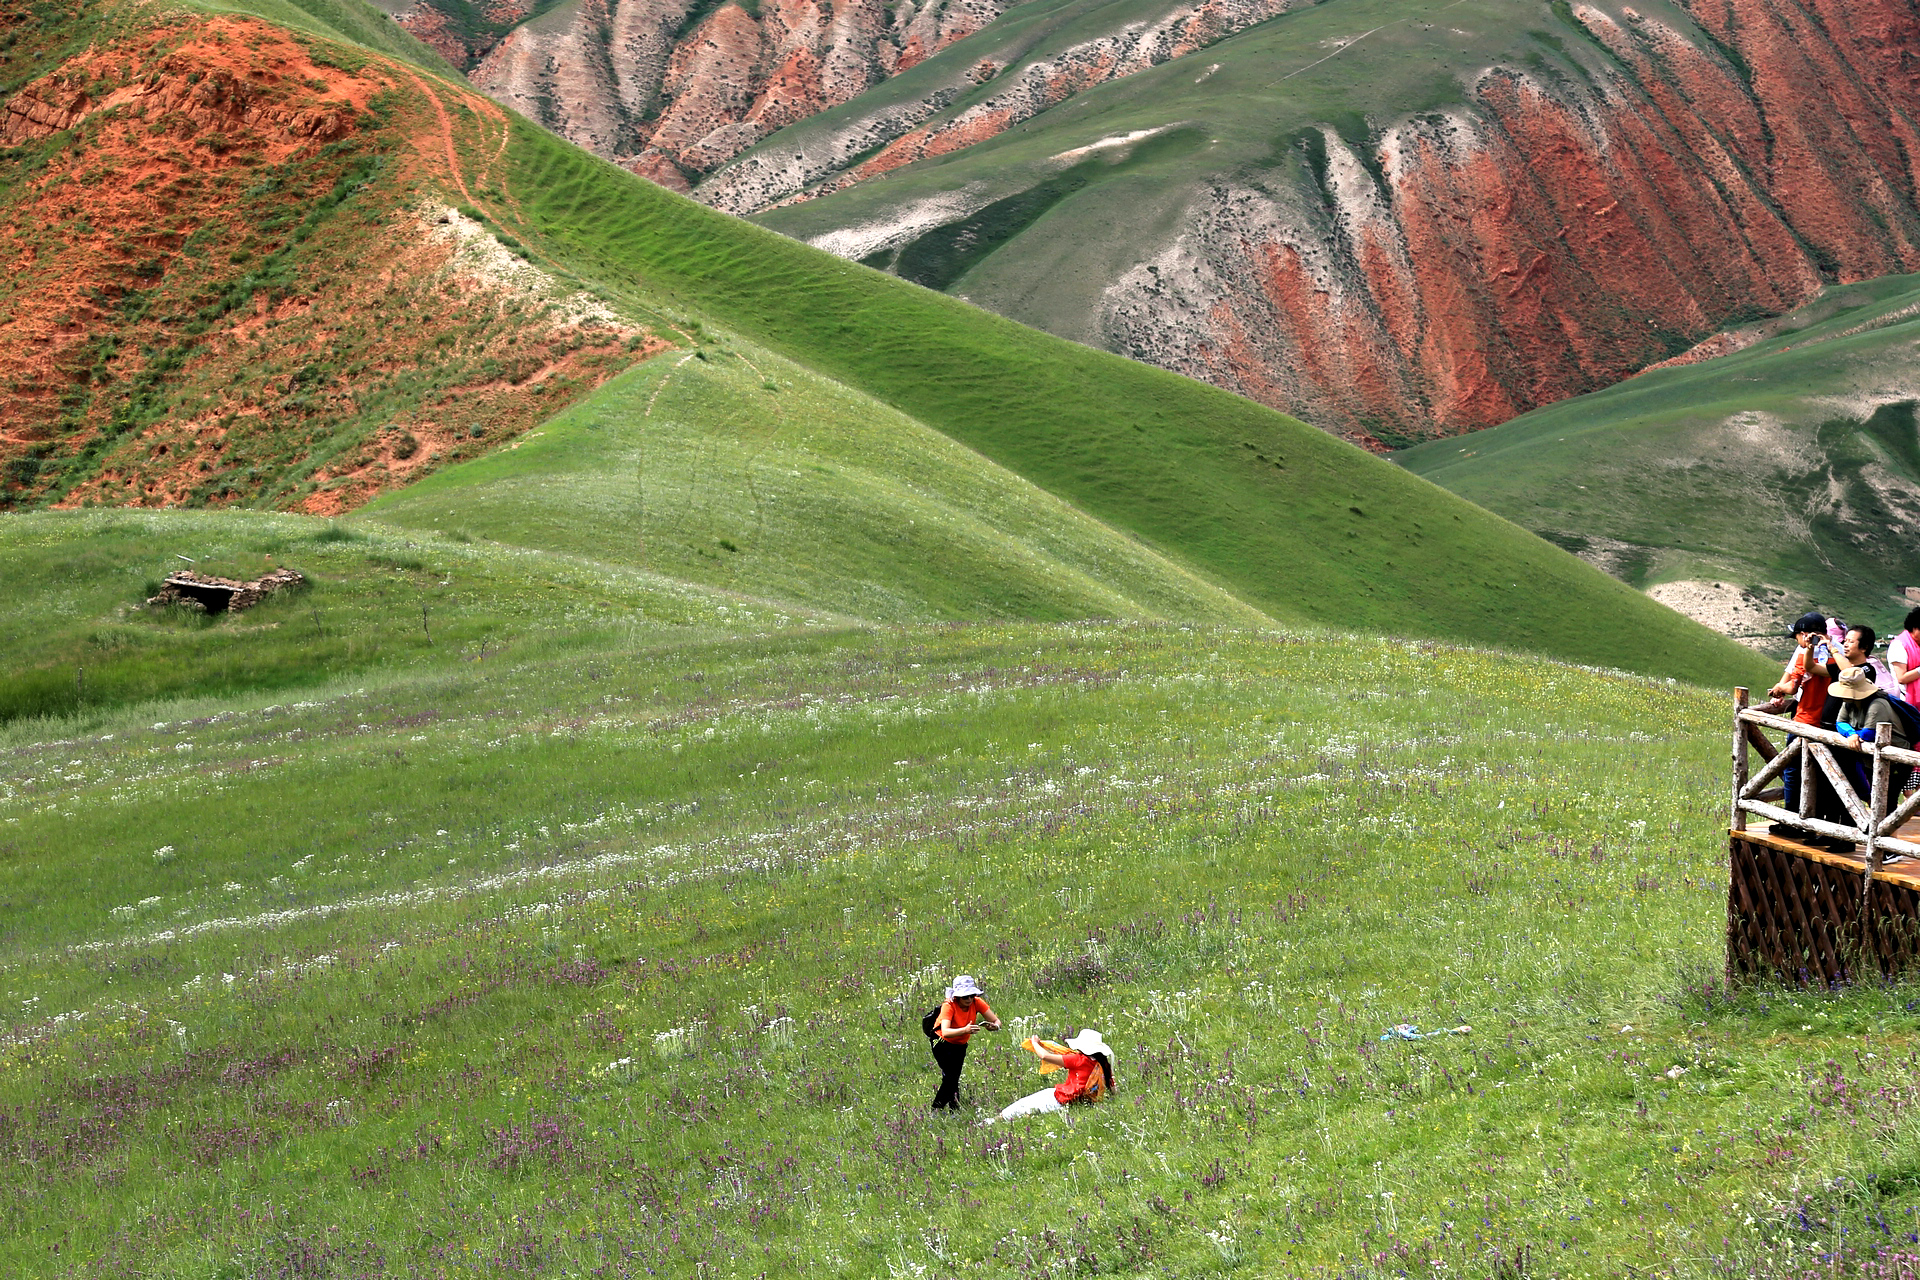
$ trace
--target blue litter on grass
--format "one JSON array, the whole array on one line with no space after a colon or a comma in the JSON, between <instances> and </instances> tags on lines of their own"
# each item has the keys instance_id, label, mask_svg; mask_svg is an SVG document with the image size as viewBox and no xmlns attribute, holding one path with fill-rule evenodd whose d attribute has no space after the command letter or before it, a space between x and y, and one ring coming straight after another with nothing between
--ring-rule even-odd
<instances>
[{"instance_id":1,"label":"blue litter on grass","mask_svg":"<svg viewBox=\"0 0 1920 1280\"><path fill-rule=\"evenodd\" d=\"M1446 1036L1470 1034L1472 1028L1466 1025L1423 1032L1414 1024L1398 1024L1379 1037L1382 1042L1393 1040L1415 1041Z\"/></svg>"}]
</instances>

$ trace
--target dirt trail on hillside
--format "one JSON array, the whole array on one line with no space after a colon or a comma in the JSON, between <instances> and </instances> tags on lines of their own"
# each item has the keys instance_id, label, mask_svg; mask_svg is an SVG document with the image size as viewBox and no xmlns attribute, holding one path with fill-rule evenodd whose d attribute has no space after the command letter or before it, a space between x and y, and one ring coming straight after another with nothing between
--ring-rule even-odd
<instances>
[{"instance_id":1,"label":"dirt trail on hillside","mask_svg":"<svg viewBox=\"0 0 1920 1280\"><path fill-rule=\"evenodd\" d=\"M438 130L430 139L438 142L444 153L448 175L460 191L465 202L471 206L476 202L466 182L458 156L451 117L440 97L426 81L411 69L399 64L393 65L408 77L425 100L431 104L437 120ZM414 144L426 155L431 155L432 143L423 144L417 137Z\"/></svg>"},{"instance_id":2,"label":"dirt trail on hillside","mask_svg":"<svg viewBox=\"0 0 1920 1280\"><path fill-rule=\"evenodd\" d=\"M481 146L485 146L484 124L497 126L498 138L489 157L473 176L471 188L461 166L452 117L435 87L411 69L396 65L395 69L405 73L434 108L439 129L433 136L445 158L449 175L467 204L476 208L491 208L493 202L477 198L472 187L485 189L490 179L520 228L527 228L529 221L503 172L496 179L495 170L501 166L512 137L511 123L504 109L491 99L479 94L462 92L457 86L449 86L475 114L476 123L482 126ZM432 143L416 138L415 143L424 156L433 153Z\"/></svg>"}]
</instances>

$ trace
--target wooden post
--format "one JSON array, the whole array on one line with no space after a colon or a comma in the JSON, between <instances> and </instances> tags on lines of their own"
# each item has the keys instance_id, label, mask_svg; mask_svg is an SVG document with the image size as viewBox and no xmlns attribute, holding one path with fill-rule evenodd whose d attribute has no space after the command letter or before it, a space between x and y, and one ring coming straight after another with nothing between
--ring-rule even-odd
<instances>
[{"instance_id":1,"label":"wooden post","mask_svg":"<svg viewBox=\"0 0 1920 1280\"><path fill-rule=\"evenodd\" d=\"M1874 741L1869 745L1872 763L1869 815L1871 820L1868 826L1864 853L1865 869L1861 893L1861 919L1863 944L1867 927L1866 912L1874 876L1880 870L1881 856L1879 828L1886 815L1890 777L1890 763L1882 753L1883 745L1892 739L1892 724L1883 722L1874 726Z\"/></svg>"},{"instance_id":2,"label":"wooden post","mask_svg":"<svg viewBox=\"0 0 1920 1280\"><path fill-rule=\"evenodd\" d=\"M1741 805L1741 795L1749 776L1747 728L1740 715L1748 706L1749 690L1744 687L1737 687L1734 692L1735 700L1735 714L1733 722L1732 753L1732 790L1730 826L1734 832L1744 832L1747 828L1746 814Z\"/></svg>"},{"instance_id":3,"label":"wooden post","mask_svg":"<svg viewBox=\"0 0 1920 1280\"><path fill-rule=\"evenodd\" d=\"M1803 821L1811 816L1813 804L1814 772L1817 767L1810 751L1811 742L1804 738L1796 738L1795 743L1799 752L1797 779L1797 803L1798 815Z\"/></svg>"}]
</instances>

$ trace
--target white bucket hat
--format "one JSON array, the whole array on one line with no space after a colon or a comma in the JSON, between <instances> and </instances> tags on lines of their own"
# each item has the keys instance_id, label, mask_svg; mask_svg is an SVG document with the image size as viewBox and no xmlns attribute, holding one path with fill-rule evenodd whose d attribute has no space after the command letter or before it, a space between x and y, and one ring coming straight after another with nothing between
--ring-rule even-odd
<instances>
[{"instance_id":1,"label":"white bucket hat","mask_svg":"<svg viewBox=\"0 0 1920 1280\"><path fill-rule=\"evenodd\" d=\"M1077 1035L1066 1040L1066 1046L1084 1055L1105 1054L1111 1059L1111 1052L1099 1031L1090 1028L1083 1030Z\"/></svg>"},{"instance_id":2,"label":"white bucket hat","mask_svg":"<svg viewBox=\"0 0 1920 1280\"><path fill-rule=\"evenodd\" d=\"M974 996L985 995L984 991L970 975L959 975L948 989L947 995L949 999L965 996Z\"/></svg>"}]
</instances>

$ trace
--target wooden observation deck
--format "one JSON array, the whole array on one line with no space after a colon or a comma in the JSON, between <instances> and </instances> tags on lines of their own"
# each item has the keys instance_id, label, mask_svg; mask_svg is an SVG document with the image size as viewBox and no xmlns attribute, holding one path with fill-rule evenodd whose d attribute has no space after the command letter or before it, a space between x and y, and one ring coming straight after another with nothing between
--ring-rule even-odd
<instances>
[{"instance_id":1,"label":"wooden observation deck","mask_svg":"<svg viewBox=\"0 0 1920 1280\"><path fill-rule=\"evenodd\" d=\"M1855 741L1840 734L1748 708L1748 690L1738 688L1733 726L1727 969L1729 983L1769 979L1836 986L1874 976L1890 977L1920 962L1920 791L1904 799L1890 788L1895 765L1920 766L1920 752ZM1812 816L1817 773L1845 807L1847 824ZM1872 792L1864 801L1845 778L1843 759L1863 764ZM1800 775L1795 810L1783 809L1782 770L1793 765ZM1834 851L1809 843L1815 836L1852 843L1852 851ZM1889 736L1883 727L1875 736L1883 744Z\"/></svg>"}]
</instances>

